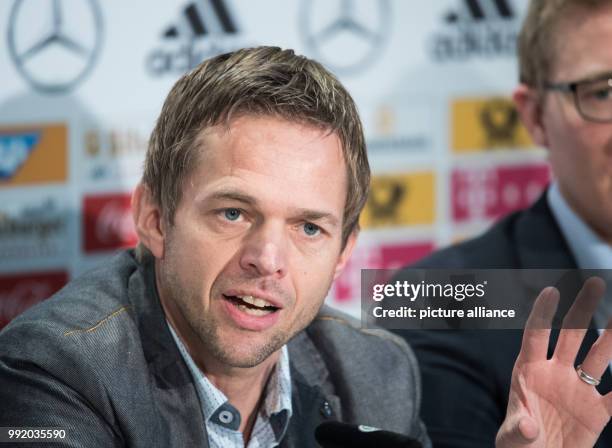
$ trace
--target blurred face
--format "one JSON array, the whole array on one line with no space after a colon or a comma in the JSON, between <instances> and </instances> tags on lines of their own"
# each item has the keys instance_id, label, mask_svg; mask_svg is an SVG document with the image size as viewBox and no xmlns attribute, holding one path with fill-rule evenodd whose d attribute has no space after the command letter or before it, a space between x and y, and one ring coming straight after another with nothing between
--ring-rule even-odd
<instances>
[{"instance_id":1,"label":"blurred face","mask_svg":"<svg viewBox=\"0 0 612 448\"><path fill-rule=\"evenodd\" d=\"M201 141L202 149L198 166L185 184L182 198L176 213L174 226L166 229L163 256L157 259L157 277L161 300L170 318L194 338L195 358L214 361L228 367L253 367L265 361L312 320L322 304L332 281L344 264L354 241L354 236L341 252L342 220L347 191L346 169L339 137L317 128L270 117L245 117L233 119L229 127L216 127L206 130Z\"/></svg>"},{"instance_id":2,"label":"blurred face","mask_svg":"<svg viewBox=\"0 0 612 448\"><path fill-rule=\"evenodd\" d=\"M542 106L543 145L548 147L553 170L563 195L574 210L604 239L612 244L612 123L599 123L587 121L579 115L574 105L572 95L558 92L548 92ZM548 82L568 82L581 80L612 72L612 52L609 47L612 40L612 5L595 10L575 9L568 12L556 31L555 61ZM612 98L607 97L600 100L611 102Z\"/></svg>"}]
</instances>

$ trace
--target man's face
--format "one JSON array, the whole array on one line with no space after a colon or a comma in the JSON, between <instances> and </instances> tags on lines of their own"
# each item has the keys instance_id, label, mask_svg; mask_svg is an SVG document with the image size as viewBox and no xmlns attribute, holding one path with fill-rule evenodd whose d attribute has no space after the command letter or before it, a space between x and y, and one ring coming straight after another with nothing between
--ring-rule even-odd
<instances>
[{"instance_id":1,"label":"man's face","mask_svg":"<svg viewBox=\"0 0 612 448\"><path fill-rule=\"evenodd\" d=\"M294 335L311 322L320 307L337 271L342 267L353 243L354 236L341 254L342 220L347 191L347 176L340 140L336 135L308 125L292 123L278 118L244 116L231 121L229 128L220 126L208 129L202 137L200 157L197 166L183 187L183 195L176 212L174 225L166 230L163 257L158 262L157 274L162 302L174 302L179 316L172 319L183 319L196 339L201 359L212 359L229 367L252 367L259 364L280 348Z\"/></svg>"},{"instance_id":2,"label":"man's face","mask_svg":"<svg viewBox=\"0 0 612 448\"><path fill-rule=\"evenodd\" d=\"M542 123L545 139L544 145L549 148L551 164L563 195L572 207L601 237L612 243L612 123L599 123L587 121L579 115L574 105L572 95L549 91L546 95L542 108ZM612 5L594 10L575 8L568 12L555 33L557 37L554 62L548 82L570 82L612 72L612 52L609 47L612 40ZM612 101L603 97L602 101Z\"/></svg>"}]
</instances>

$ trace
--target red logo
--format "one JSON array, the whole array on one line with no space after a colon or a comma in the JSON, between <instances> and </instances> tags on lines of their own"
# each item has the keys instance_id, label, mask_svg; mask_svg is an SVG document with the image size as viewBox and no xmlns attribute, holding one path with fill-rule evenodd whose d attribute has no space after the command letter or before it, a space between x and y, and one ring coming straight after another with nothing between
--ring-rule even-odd
<instances>
[{"instance_id":1,"label":"red logo","mask_svg":"<svg viewBox=\"0 0 612 448\"><path fill-rule=\"evenodd\" d=\"M361 279L361 269L384 269L389 270L401 268L418 260L426 256L432 251L434 247L433 243L429 242L413 243L392 243L377 245L367 246L356 249L341 275L334 283L334 297L337 302L346 302L360 299Z\"/></svg>"},{"instance_id":2,"label":"red logo","mask_svg":"<svg viewBox=\"0 0 612 448\"><path fill-rule=\"evenodd\" d=\"M475 220L494 220L506 215L511 212L528 207L537 199L550 181L550 172L548 164L540 164L536 165L528 165L493 167L470 169L457 169L453 171L451 181L452 187L452 212L454 222L460 222Z\"/></svg>"},{"instance_id":3,"label":"red logo","mask_svg":"<svg viewBox=\"0 0 612 448\"><path fill-rule=\"evenodd\" d=\"M0 276L0 328L4 327L15 317L37 303L48 298L64 286L68 280L68 274L65 272L45 272L43 273L33 273L5 276Z\"/></svg>"},{"instance_id":4,"label":"red logo","mask_svg":"<svg viewBox=\"0 0 612 448\"><path fill-rule=\"evenodd\" d=\"M85 197L83 208L83 227L84 249L86 253L101 251L114 250L121 248L134 246L138 241L133 221L130 204L131 193L115 193Z\"/></svg>"}]
</instances>

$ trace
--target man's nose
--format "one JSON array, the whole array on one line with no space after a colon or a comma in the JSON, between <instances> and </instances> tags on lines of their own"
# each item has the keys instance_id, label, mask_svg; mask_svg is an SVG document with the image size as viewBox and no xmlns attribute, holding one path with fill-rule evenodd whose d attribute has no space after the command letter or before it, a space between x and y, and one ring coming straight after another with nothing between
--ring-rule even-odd
<instances>
[{"instance_id":1,"label":"man's nose","mask_svg":"<svg viewBox=\"0 0 612 448\"><path fill-rule=\"evenodd\" d=\"M252 232L246 239L240 260L241 267L246 271L258 276L273 276L277 278L285 277L287 268L286 263L287 241L285 233L286 229L279 225L267 224L264 223Z\"/></svg>"}]
</instances>

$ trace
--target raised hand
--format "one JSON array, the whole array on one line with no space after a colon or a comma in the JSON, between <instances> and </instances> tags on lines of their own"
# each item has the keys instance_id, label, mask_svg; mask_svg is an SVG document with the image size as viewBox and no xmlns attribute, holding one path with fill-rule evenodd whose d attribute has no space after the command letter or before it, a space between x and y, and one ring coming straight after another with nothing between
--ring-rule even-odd
<instances>
[{"instance_id":1,"label":"raised hand","mask_svg":"<svg viewBox=\"0 0 612 448\"><path fill-rule=\"evenodd\" d=\"M563 321L563 326L552 359L547 359L551 323L559 301L559 292L554 288L546 288L538 296L526 325L521 349L513 370L509 402L506 417L497 435L496 448L526 447L531 448L592 448L612 415L612 391L603 396L589 382L596 382L602 376L612 359L612 319L606 329L591 348L581 367L583 374L582 380L574 366L576 357L594 311L605 290L605 283L600 278L590 278L584 285Z\"/></svg>"}]
</instances>

